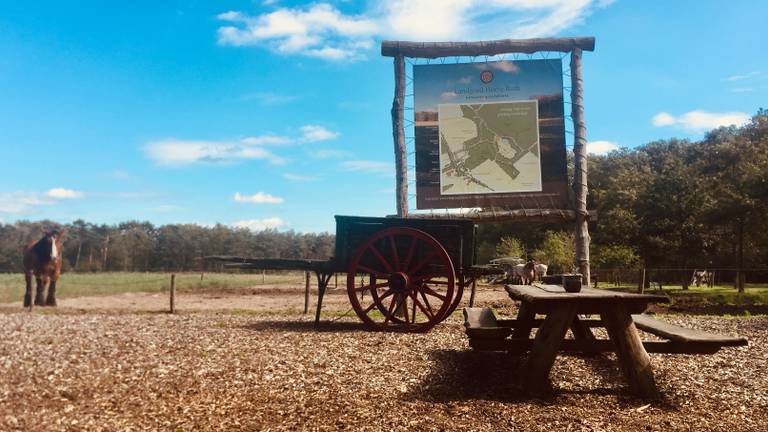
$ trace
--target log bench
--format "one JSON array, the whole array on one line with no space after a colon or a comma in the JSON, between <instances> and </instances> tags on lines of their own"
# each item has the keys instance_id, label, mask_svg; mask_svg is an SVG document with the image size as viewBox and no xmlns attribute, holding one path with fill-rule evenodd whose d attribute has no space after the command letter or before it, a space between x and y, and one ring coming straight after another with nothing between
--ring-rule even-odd
<instances>
[{"instance_id":1,"label":"log bench","mask_svg":"<svg viewBox=\"0 0 768 432\"><path fill-rule=\"evenodd\" d=\"M644 314L632 315L632 319L638 329L665 339L664 341L643 341L643 345L648 353L698 354L712 354L724 347L745 346L749 343L745 338L726 336L688 328L665 322ZM522 354L531 350L534 340L529 338L512 338L514 330L524 326L514 319L498 319L490 308L464 308L464 324L470 347L479 351L505 351L516 354ZM595 353L615 351L611 340L591 339L564 339L559 350L569 352ZM580 325L588 328L604 326L601 319L578 319ZM537 328L543 323L544 319L535 319L524 324L526 328L530 326Z\"/></svg>"}]
</instances>

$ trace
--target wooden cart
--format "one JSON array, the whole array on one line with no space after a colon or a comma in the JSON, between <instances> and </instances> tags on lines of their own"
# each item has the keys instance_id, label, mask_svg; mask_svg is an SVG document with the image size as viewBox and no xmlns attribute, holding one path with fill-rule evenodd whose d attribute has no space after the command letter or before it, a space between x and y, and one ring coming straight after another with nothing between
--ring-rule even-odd
<instances>
[{"instance_id":1,"label":"wooden cart","mask_svg":"<svg viewBox=\"0 0 768 432\"><path fill-rule=\"evenodd\" d=\"M465 219L419 219L343 216L336 216L336 233L335 256L327 260L226 257L221 256L208 258L227 262L226 266L232 268L312 271L317 275L319 293L316 317L318 323L324 294L331 276L336 273L347 273L346 289L352 307L360 319L372 329L391 331L422 332L427 331L450 315L460 303L464 290L480 276L499 273L497 268L475 265L475 226L473 221Z\"/></svg>"}]
</instances>

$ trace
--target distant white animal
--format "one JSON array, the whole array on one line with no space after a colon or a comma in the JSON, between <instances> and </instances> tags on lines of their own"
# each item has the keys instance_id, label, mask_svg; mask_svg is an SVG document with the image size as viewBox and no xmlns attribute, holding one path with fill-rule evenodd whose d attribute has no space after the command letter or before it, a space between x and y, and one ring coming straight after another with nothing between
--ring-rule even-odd
<instances>
[{"instance_id":1,"label":"distant white animal","mask_svg":"<svg viewBox=\"0 0 768 432\"><path fill-rule=\"evenodd\" d=\"M548 265L539 263L534 265L535 278L538 280L543 280L543 276L547 276Z\"/></svg>"}]
</instances>

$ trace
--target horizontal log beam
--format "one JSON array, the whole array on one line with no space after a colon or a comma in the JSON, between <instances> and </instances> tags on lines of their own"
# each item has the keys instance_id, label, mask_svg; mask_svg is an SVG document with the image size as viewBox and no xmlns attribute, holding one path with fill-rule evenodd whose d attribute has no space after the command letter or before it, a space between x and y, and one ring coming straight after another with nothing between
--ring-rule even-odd
<instances>
[{"instance_id":1,"label":"horizontal log beam","mask_svg":"<svg viewBox=\"0 0 768 432\"><path fill-rule=\"evenodd\" d=\"M537 52L570 52L577 48L583 51L593 51L595 47L595 37L575 37L571 38L508 39L470 42L420 42L398 41L383 41L381 45L381 55L389 57L402 56L414 58L430 58L460 56L475 56L494 55L512 53L524 53L529 54Z\"/></svg>"},{"instance_id":2,"label":"horizontal log beam","mask_svg":"<svg viewBox=\"0 0 768 432\"><path fill-rule=\"evenodd\" d=\"M467 219L479 222L498 222L502 221L513 222L551 222L555 223L567 221L575 221L577 213L573 210L547 209L519 209L515 210L505 210L493 211L485 210L473 212L461 213L408 213L407 219ZM597 221L597 211L589 211L588 221ZM393 215L388 217L397 217Z\"/></svg>"}]
</instances>

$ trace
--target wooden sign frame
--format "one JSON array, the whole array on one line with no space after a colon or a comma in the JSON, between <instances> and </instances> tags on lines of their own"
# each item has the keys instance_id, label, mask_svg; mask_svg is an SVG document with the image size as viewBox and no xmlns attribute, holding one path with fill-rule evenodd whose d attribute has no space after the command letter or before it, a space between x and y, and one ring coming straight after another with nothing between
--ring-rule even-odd
<instances>
[{"instance_id":1,"label":"wooden sign frame","mask_svg":"<svg viewBox=\"0 0 768 432\"><path fill-rule=\"evenodd\" d=\"M464 56L489 56L518 53L531 54L538 52L561 52L570 54L571 88L571 114L574 132L574 157L575 165L573 186L574 200L573 210L547 209L529 209L473 212L465 217L478 221L534 221L541 222L576 221L576 256L580 273L587 284L590 280L589 249L590 240L587 223L590 217L587 208L587 173L586 130L584 118L581 62L583 51L594 51L595 37L577 37L573 38L544 38L515 40L511 39L471 42L424 42L382 41L381 55L394 58L395 92L391 111L396 169L396 205L398 217L425 217L430 218L457 217L443 214L408 214L408 190L404 121L406 77L405 58L433 58Z\"/></svg>"}]
</instances>

